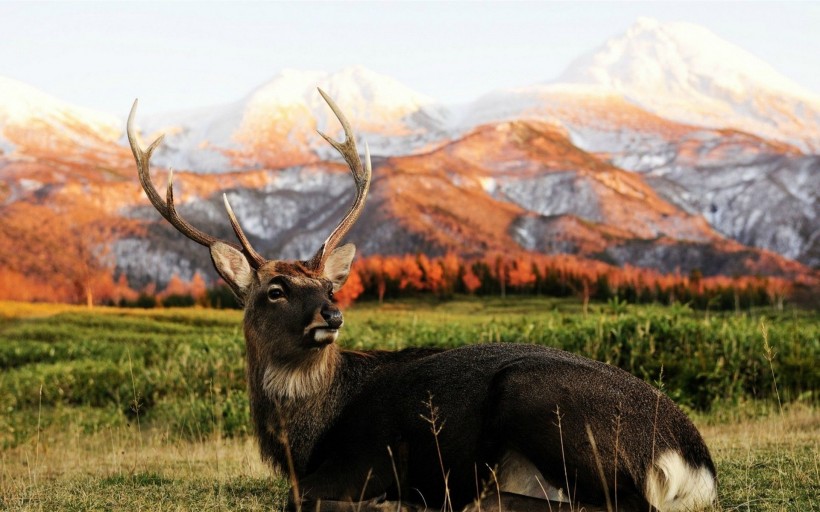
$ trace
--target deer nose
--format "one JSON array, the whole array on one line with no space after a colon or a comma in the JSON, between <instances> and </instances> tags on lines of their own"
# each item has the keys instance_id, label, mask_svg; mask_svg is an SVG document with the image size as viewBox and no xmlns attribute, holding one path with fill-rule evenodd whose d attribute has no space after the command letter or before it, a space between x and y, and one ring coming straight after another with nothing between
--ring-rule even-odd
<instances>
[{"instance_id":1,"label":"deer nose","mask_svg":"<svg viewBox=\"0 0 820 512\"><path fill-rule=\"evenodd\" d=\"M322 318L326 321L330 329L336 329L340 328L343 322L343 317L341 311L335 306L331 304L326 304L322 306L321 313Z\"/></svg>"}]
</instances>

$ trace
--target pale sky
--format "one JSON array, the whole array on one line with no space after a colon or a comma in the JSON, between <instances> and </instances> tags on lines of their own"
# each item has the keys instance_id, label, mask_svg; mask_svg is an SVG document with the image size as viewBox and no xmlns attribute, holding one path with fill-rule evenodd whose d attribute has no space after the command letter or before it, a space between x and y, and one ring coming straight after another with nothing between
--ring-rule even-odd
<instances>
[{"instance_id":1,"label":"pale sky","mask_svg":"<svg viewBox=\"0 0 820 512\"><path fill-rule=\"evenodd\" d=\"M413 89L444 102L467 101L494 89L553 80L577 57L598 47L609 37L623 32L641 15L664 21L684 21L699 24L768 62L780 72L814 92L820 93L820 2L440 2L56 2L0 2L0 75L21 81L74 104L124 116L135 97L139 97L143 114L236 102L285 68L331 71L358 64L394 78Z\"/></svg>"}]
</instances>

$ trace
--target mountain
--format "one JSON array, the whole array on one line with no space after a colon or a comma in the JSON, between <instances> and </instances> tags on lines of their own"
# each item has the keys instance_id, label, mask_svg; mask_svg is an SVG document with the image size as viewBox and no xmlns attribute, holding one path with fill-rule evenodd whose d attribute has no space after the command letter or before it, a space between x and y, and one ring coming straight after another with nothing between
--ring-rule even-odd
<instances>
[{"instance_id":1,"label":"mountain","mask_svg":"<svg viewBox=\"0 0 820 512\"><path fill-rule=\"evenodd\" d=\"M649 185L667 200L687 211L701 215L720 233L743 244L768 249L814 267L820 266L820 233L817 228L820 199L820 156L803 155L795 148L736 131L697 129L650 152L636 152L634 147L608 154L608 158L615 164L641 173Z\"/></svg>"},{"instance_id":2,"label":"mountain","mask_svg":"<svg viewBox=\"0 0 820 512\"><path fill-rule=\"evenodd\" d=\"M812 95L737 57L725 64L741 83L736 97L724 95L723 77L712 77L714 85L705 86L711 57L694 55L711 47L729 55L695 29L642 21L609 46L624 50L614 57L581 59L563 77L576 83L544 83L490 92L474 101L454 106L442 105L386 77L357 66L332 73L286 70L232 104L136 119L147 140L162 131L167 136L152 160L157 187L163 189L168 166L178 170L175 190L179 210L191 223L220 238L233 239L220 197L226 192L253 245L269 257L304 258L315 251L353 200L353 183L339 156L315 131L322 130L342 139L338 123L315 89L319 85L335 99L350 120L359 141L367 140L373 155L373 181L367 207L350 235L362 254L455 253L467 256L524 252L569 253L614 264L644 266L668 272L699 270L706 274L810 275L820 264L820 236L817 229L820 157L807 153L813 146ZM133 284L168 281L174 273L189 279L195 270L211 270L208 254L167 225L143 196L122 131L125 122L67 104L17 82L0 78L0 223L30 223L44 207L69 217L80 211L118 228L110 257ZM797 138L790 124L775 116L765 128L774 134L768 137L746 118L742 130L730 124L745 116L760 120L762 104L790 108L802 101L793 114L807 129ZM642 67L658 71L661 102L649 102L639 88L645 85L628 70ZM719 103L730 110L726 126L711 127L707 113ZM676 97L689 106L687 123L666 108ZM601 65L620 55L627 70L605 69L613 78L604 80ZM666 58L671 46L688 58ZM759 94L757 104L744 96Z\"/></svg>"},{"instance_id":3,"label":"mountain","mask_svg":"<svg viewBox=\"0 0 820 512\"><path fill-rule=\"evenodd\" d=\"M433 256L453 252L469 257L527 251L574 254L619 265L635 264L667 272L700 270L705 274L754 274L796 276L808 271L805 267L769 252L750 248L719 235L700 215L689 213L661 197L640 174L624 171L571 144L567 131L542 121L516 121L484 125L427 153L375 159L371 190L367 206L348 238L356 243L361 254L402 254L422 251ZM320 245L353 200L353 183L343 165L323 162L277 170L262 170L218 175L186 173L178 177L180 212L195 225L204 226L217 237L233 239L219 196L226 191L253 245L267 257L308 258ZM115 246L119 266L130 275L152 275L166 281L174 272L189 278L194 269L209 269L208 255L157 219L152 207L143 203L128 210L134 218L155 218L147 236L125 239Z\"/></svg>"},{"instance_id":4,"label":"mountain","mask_svg":"<svg viewBox=\"0 0 820 512\"><path fill-rule=\"evenodd\" d=\"M331 73L287 69L234 104L154 117L140 122L146 131L166 133L165 147L157 153L157 164L205 172L223 172L228 169L248 169L292 166L328 158L333 150L315 132L321 130L339 139L343 136L333 115L316 90L319 86L344 107L345 114L356 127L358 137L367 139L373 154L404 154L415 151L445 136L442 130L447 113L430 98L413 91L397 81L357 65Z\"/></svg>"},{"instance_id":5,"label":"mountain","mask_svg":"<svg viewBox=\"0 0 820 512\"><path fill-rule=\"evenodd\" d=\"M74 143L81 147L98 145L115 141L121 130L120 122L116 117L68 104L21 82L0 76L0 152L7 155L14 152L23 153L29 150L33 151L54 149L58 141L63 144Z\"/></svg>"},{"instance_id":6,"label":"mountain","mask_svg":"<svg viewBox=\"0 0 820 512\"><path fill-rule=\"evenodd\" d=\"M496 91L479 98L467 107L462 118L465 126L508 120L529 120L548 123L566 130L572 144L619 168L644 175L647 183L664 199L690 213L702 215L720 234L744 244L776 252L814 267L820 266L820 237L816 228L820 210L820 181L814 178L820 170L820 158L805 154L797 147L733 129L715 129L673 121L643 109L619 93L600 85L543 84Z\"/></svg>"},{"instance_id":7,"label":"mountain","mask_svg":"<svg viewBox=\"0 0 820 512\"><path fill-rule=\"evenodd\" d=\"M426 151L486 123L531 118L546 119L561 111L561 117L585 117L587 124L599 124L599 120L583 113L587 103L608 104L623 112L628 104L664 120L692 126L743 131L768 139L785 142L807 153L820 148L820 96L796 84L759 59L701 27L684 23L661 23L643 17L624 34L611 38L603 46L573 62L560 77L548 84L495 91L464 105L443 105L404 86L393 79L358 66L331 72L284 70L236 103L140 119L145 133L165 132L167 144L156 156L158 164L202 172L288 166L327 158L331 155L314 129L327 129L338 135L337 125L315 89L321 86L344 107L360 138L367 139L374 155L393 156Z\"/></svg>"},{"instance_id":8,"label":"mountain","mask_svg":"<svg viewBox=\"0 0 820 512\"><path fill-rule=\"evenodd\" d=\"M121 123L114 117L89 109L74 106L18 81L0 77L0 205L9 205L19 200L50 196L52 192L68 186L80 186L90 182L132 179L132 172L126 172L125 167L129 153L117 143L122 130Z\"/></svg>"},{"instance_id":9,"label":"mountain","mask_svg":"<svg viewBox=\"0 0 820 512\"><path fill-rule=\"evenodd\" d=\"M779 73L769 65L741 48L722 39L703 27L686 23L662 23L642 17L624 34L611 38L599 48L573 62L558 79L556 83L598 85L617 93L645 109L666 118L690 124L715 128L731 128L790 143L810 153L820 149L820 95L806 89Z\"/></svg>"},{"instance_id":10,"label":"mountain","mask_svg":"<svg viewBox=\"0 0 820 512\"><path fill-rule=\"evenodd\" d=\"M388 157L428 152L485 124L522 120L552 123L567 130L572 143L626 170L643 172L664 198L691 213L701 213L721 234L746 244L774 251L816 267L820 261L815 225L818 214L816 181L808 178L816 168L813 157L800 155L813 150L820 139L820 98L781 75L759 59L701 27L683 23L662 23L642 18L624 34L610 39L599 49L577 60L554 82L491 92L471 103L455 106L442 106L388 78L356 66L332 74L287 70L234 105L178 116L179 123L150 123L170 133L166 147L157 156L157 163L202 172L291 166L333 158L332 152L316 134L313 127L327 127L328 111L313 87L320 83L344 104L361 140L367 139L374 154ZM739 202L732 197L741 190L754 191L754 199ZM725 153L711 148L733 148Z\"/></svg>"}]
</instances>

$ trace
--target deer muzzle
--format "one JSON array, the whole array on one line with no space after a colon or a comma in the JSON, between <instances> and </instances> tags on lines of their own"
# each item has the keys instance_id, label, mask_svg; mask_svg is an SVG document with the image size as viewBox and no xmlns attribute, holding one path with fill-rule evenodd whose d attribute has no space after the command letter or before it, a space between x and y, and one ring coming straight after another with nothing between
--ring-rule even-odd
<instances>
[{"instance_id":1,"label":"deer muzzle","mask_svg":"<svg viewBox=\"0 0 820 512\"><path fill-rule=\"evenodd\" d=\"M314 321L305 328L305 334L308 341L320 345L327 345L334 342L338 337L339 330L343 324L343 316L340 310L334 304L326 303L319 309L314 317Z\"/></svg>"}]
</instances>

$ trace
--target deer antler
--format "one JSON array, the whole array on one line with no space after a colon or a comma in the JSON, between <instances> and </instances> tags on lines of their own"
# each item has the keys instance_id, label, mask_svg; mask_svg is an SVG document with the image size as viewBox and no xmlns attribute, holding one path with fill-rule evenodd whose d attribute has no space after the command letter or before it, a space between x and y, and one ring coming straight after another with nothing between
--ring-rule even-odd
<instances>
[{"instance_id":1,"label":"deer antler","mask_svg":"<svg viewBox=\"0 0 820 512\"><path fill-rule=\"evenodd\" d=\"M161 142L164 136L159 137L143 151L136 139L133 123L138 102L135 100L128 118L127 127L128 139L137 164L139 180L153 206L176 229L192 240L209 248L215 243L220 242L228 244L241 251L255 270L267 261L254 250L243 231L228 201L227 196L223 195L224 203L233 229L242 247L229 242L222 241L197 229L179 216L175 208L173 194L173 173L169 172L166 196L164 201L151 181L149 164L152 153ZM370 185L372 170L369 149L365 144L365 165L363 166L356 147L351 126L335 102L320 88L319 92L336 116L344 130L345 138L344 142L337 142L322 132L318 133L339 152L347 163L356 184L356 196L352 206L318 251L307 263L308 268L321 272L328 257L348 232L361 214Z\"/></svg>"},{"instance_id":2,"label":"deer antler","mask_svg":"<svg viewBox=\"0 0 820 512\"><path fill-rule=\"evenodd\" d=\"M153 152L160 144L164 136L159 136L144 152L137 142L133 124L138 102L136 99L129 114L127 124L127 136L137 164L139 180L150 201L157 211L175 228L190 239L202 245L210 248L214 243L221 242L230 245L243 252L252 267L256 269L267 261L252 248L240 226L225 196L224 201L234 231L242 246L241 248L232 243L220 240L199 230L180 217L175 209L173 193L173 171L169 172L167 189L165 202L161 197L150 178L150 159Z\"/></svg>"},{"instance_id":3,"label":"deer antler","mask_svg":"<svg viewBox=\"0 0 820 512\"><path fill-rule=\"evenodd\" d=\"M248 258L252 267L258 269L266 260L253 249L249 241L245 235L239 223L227 198L227 194L223 194L224 204L229 217L230 222L235 234L242 245L242 251Z\"/></svg>"},{"instance_id":4,"label":"deer antler","mask_svg":"<svg viewBox=\"0 0 820 512\"><path fill-rule=\"evenodd\" d=\"M369 149L365 143L365 164L363 168L355 143L351 126L344 115L335 103L320 87L318 91L336 116L343 128L345 136L344 142L338 142L320 131L319 134L340 153L348 165L356 185L356 196L353 204L339 224L329 236L317 252L307 263L308 267L318 271L322 269L327 258L338 245L359 217L364 207L365 201L370 185L372 170Z\"/></svg>"}]
</instances>

